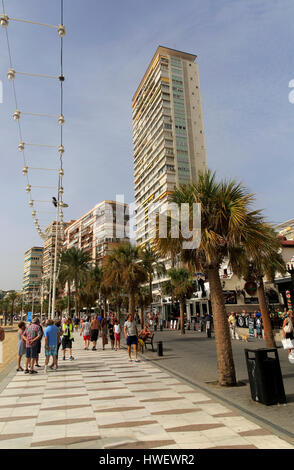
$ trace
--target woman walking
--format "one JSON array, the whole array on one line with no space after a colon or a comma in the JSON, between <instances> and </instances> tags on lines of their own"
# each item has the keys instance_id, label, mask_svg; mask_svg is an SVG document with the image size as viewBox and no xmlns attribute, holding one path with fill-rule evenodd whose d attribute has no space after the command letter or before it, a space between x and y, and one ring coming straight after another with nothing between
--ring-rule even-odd
<instances>
[{"instance_id":1,"label":"woman walking","mask_svg":"<svg viewBox=\"0 0 294 470\"><path fill-rule=\"evenodd\" d=\"M16 371L21 371L25 370L21 367L21 360L22 356L26 354L25 338L24 340L23 338L23 334L26 328L26 327L25 323L21 321L18 325L18 335L17 333L18 340L17 367Z\"/></svg>"},{"instance_id":2,"label":"woman walking","mask_svg":"<svg viewBox=\"0 0 294 470\"><path fill-rule=\"evenodd\" d=\"M117 352L117 348L120 349L120 343L121 327L117 319L116 321L115 319L114 324L114 333L115 345L115 349Z\"/></svg>"},{"instance_id":3,"label":"woman walking","mask_svg":"<svg viewBox=\"0 0 294 470\"><path fill-rule=\"evenodd\" d=\"M105 345L108 344L108 340L107 336L108 330L107 322L106 318L103 318L102 320L101 327L102 345L104 351L105 349Z\"/></svg>"},{"instance_id":4,"label":"woman walking","mask_svg":"<svg viewBox=\"0 0 294 470\"><path fill-rule=\"evenodd\" d=\"M95 316L91 323L91 341L93 344L92 350L94 351L97 350L96 348L99 332L100 327L100 323L96 314Z\"/></svg>"},{"instance_id":5,"label":"woman walking","mask_svg":"<svg viewBox=\"0 0 294 470\"><path fill-rule=\"evenodd\" d=\"M114 334L114 321L112 317L111 319L108 327L109 333L109 335L111 343L111 349L114 350L114 343L115 339Z\"/></svg>"},{"instance_id":6,"label":"woman walking","mask_svg":"<svg viewBox=\"0 0 294 470\"><path fill-rule=\"evenodd\" d=\"M90 337L91 325L89 321L90 320L89 317L86 317L85 322L84 320L81 330L80 335L81 337L83 333L83 335L84 342L85 348L83 349L87 350L89 349Z\"/></svg>"}]
</instances>

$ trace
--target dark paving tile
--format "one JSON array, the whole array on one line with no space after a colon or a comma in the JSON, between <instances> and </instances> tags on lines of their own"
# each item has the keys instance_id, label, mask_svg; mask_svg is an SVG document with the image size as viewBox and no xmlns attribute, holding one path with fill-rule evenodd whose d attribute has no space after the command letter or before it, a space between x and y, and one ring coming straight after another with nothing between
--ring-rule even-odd
<instances>
[{"instance_id":1,"label":"dark paving tile","mask_svg":"<svg viewBox=\"0 0 294 470\"><path fill-rule=\"evenodd\" d=\"M158 423L157 421L126 421L128 422L123 422L115 423L104 425L99 425L99 428L107 429L126 428L139 427L147 425L155 424L159 424Z\"/></svg>"},{"instance_id":2,"label":"dark paving tile","mask_svg":"<svg viewBox=\"0 0 294 470\"><path fill-rule=\"evenodd\" d=\"M123 412L135 410L144 409L144 407L137 406L139 407L121 407L111 408L99 409L95 410L95 413L102 413L119 412Z\"/></svg>"},{"instance_id":3,"label":"dark paving tile","mask_svg":"<svg viewBox=\"0 0 294 470\"><path fill-rule=\"evenodd\" d=\"M120 379L129 379L129 378L133 379L135 375L135 378L146 378L146 375L137 375L136 370L133 375L129 376L124 376L120 375Z\"/></svg>"},{"instance_id":4,"label":"dark paving tile","mask_svg":"<svg viewBox=\"0 0 294 470\"><path fill-rule=\"evenodd\" d=\"M225 428L224 424L218 423L214 423L210 424L194 424L177 427L171 428L166 428L166 432L182 432L197 431L201 431L210 429L221 428Z\"/></svg>"},{"instance_id":5,"label":"dark paving tile","mask_svg":"<svg viewBox=\"0 0 294 470\"><path fill-rule=\"evenodd\" d=\"M137 393L156 392L167 391L171 391L171 389L169 388L159 388L155 389L144 389L132 390L133 393Z\"/></svg>"},{"instance_id":6,"label":"dark paving tile","mask_svg":"<svg viewBox=\"0 0 294 470\"><path fill-rule=\"evenodd\" d=\"M87 391L98 391L96 390L103 391L107 391L122 390L122 389L126 390L127 388L125 385L124 387L120 387L104 388L99 387L93 388L87 388Z\"/></svg>"},{"instance_id":7,"label":"dark paving tile","mask_svg":"<svg viewBox=\"0 0 294 470\"><path fill-rule=\"evenodd\" d=\"M36 426L40 426L59 425L67 425L79 423L83 423L93 421L95 421L95 418L75 418L71 419L64 419L52 421L40 422L36 423Z\"/></svg>"},{"instance_id":8,"label":"dark paving tile","mask_svg":"<svg viewBox=\"0 0 294 470\"><path fill-rule=\"evenodd\" d=\"M193 412L197 412L202 411L201 409L197 408L193 408L189 409L177 409L167 410L163 411L151 412L151 415L166 415L181 414L185 414Z\"/></svg>"},{"instance_id":9,"label":"dark paving tile","mask_svg":"<svg viewBox=\"0 0 294 470\"><path fill-rule=\"evenodd\" d=\"M229 449L259 449L253 445L233 445L231 446L225 446L209 447L209 450L224 449Z\"/></svg>"},{"instance_id":10,"label":"dark paving tile","mask_svg":"<svg viewBox=\"0 0 294 470\"><path fill-rule=\"evenodd\" d=\"M147 381L143 382L128 382L127 386L128 385L139 385L152 384L156 384L154 383L158 384L158 381Z\"/></svg>"},{"instance_id":11,"label":"dark paving tile","mask_svg":"<svg viewBox=\"0 0 294 470\"><path fill-rule=\"evenodd\" d=\"M12 404L2 405L1 404L0 409L9 408L20 408L32 406L36 406L41 405L41 402L36 403L36 402L34 403L26 403Z\"/></svg>"},{"instance_id":12,"label":"dark paving tile","mask_svg":"<svg viewBox=\"0 0 294 470\"><path fill-rule=\"evenodd\" d=\"M254 430L244 431L237 433L241 436L260 436L267 435L271 435L273 434L269 431L265 429L258 429Z\"/></svg>"},{"instance_id":13,"label":"dark paving tile","mask_svg":"<svg viewBox=\"0 0 294 470\"><path fill-rule=\"evenodd\" d=\"M140 400L140 402L164 402L169 401L182 400L185 398L183 397L176 397L164 398L160 397L162 398L158 398L144 399Z\"/></svg>"},{"instance_id":14,"label":"dark paving tile","mask_svg":"<svg viewBox=\"0 0 294 470\"><path fill-rule=\"evenodd\" d=\"M38 417L39 416L22 416L14 417L8 416L10 417L1 417L0 419L0 423L3 422L10 422L8 423L15 421L25 420L30 419L34 419Z\"/></svg>"},{"instance_id":15,"label":"dark paving tile","mask_svg":"<svg viewBox=\"0 0 294 470\"><path fill-rule=\"evenodd\" d=\"M17 398L15 397L24 398L34 396L38 396L43 395L43 391L39 393L30 393L24 394L8 395L1 395L0 397L0 401L1 399L2 398Z\"/></svg>"},{"instance_id":16,"label":"dark paving tile","mask_svg":"<svg viewBox=\"0 0 294 470\"><path fill-rule=\"evenodd\" d=\"M240 415L234 412L225 412L227 413L214 414L211 416L218 418L225 417L229 417L240 416ZM202 402L197 404L200 406L202 406L200 405L204 402Z\"/></svg>"},{"instance_id":17,"label":"dark paving tile","mask_svg":"<svg viewBox=\"0 0 294 470\"><path fill-rule=\"evenodd\" d=\"M33 442L30 447L55 446L65 446L73 444L85 442L94 441L101 439L101 437L97 435L98 436L88 436L72 437L68 437L57 439L42 441L37 442Z\"/></svg>"},{"instance_id":18,"label":"dark paving tile","mask_svg":"<svg viewBox=\"0 0 294 470\"><path fill-rule=\"evenodd\" d=\"M6 391L11 390L25 390L27 388L39 388L43 386L45 384L39 385L32 385L26 384L28 385L24 385L20 387L12 387L6 388Z\"/></svg>"},{"instance_id":19,"label":"dark paving tile","mask_svg":"<svg viewBox=\"0 0 294 470\"><path fill-rule=\"evenodd\" d=\"M33 436L33 433L20 433L18 434L0 434L0 441L7 440L19 439L22 438L29 437Z\"/></svg>"},{"instance_id":20,"label":"dark paving tile","mask_svg":"<svg viewBox=\"0 0 294 470\"><path fill-rule=\"evenodd\" d=\"M199 405L206 404L216 404L211 401L213 400L203 400L205 401L193 402L192 403L201 406Z\"/></svg>"},{"instance_id":21,"label":"dark paving tile","mask_svg":"<svg viewBox=\"0 0 294 470\"><path fill-rule=\"evenodd\" d=\"M85 404L84 405L80 404L78 405L67 405L69 406L64 405L52 407L41 408L40 411L53 411L64 410L68 410L80 408L91 408L91 405Z\"/></svg>"},{"instance_id":22,"label":"dark paving tile","mask_svg":"<svg viewBox=\"0 0 294 470\"><path fill-rule=\"evenodd\" d=\"M94 398L90 398L90 401L96 401L103 400L105 401L122 399L129 398L134 398L134 396L132 395L127 395L123 396L114 396L102 397Z\"/></svg>"},{"instance_id":23,"label":"dark paving tile","mask_svg":"<svg viewBox=\"0 0 294 470\"><path fill-rule=\"evenodd\" d=\"M159 441L137 441L123 444L119 445L109 446L105 447L105 449L150 449L159 447L163 447L171 445L176 444L176 442L172 440L163 440Z\"/></svg>"},{"instance_id":24,"label":"dark paving tile","mask_svg":"<svg viewBox=\"0 0 294 470\"><path fill-rule=\"evenodd\" d=\"M80 384L82 385L77 386L73 386L69 385L68 387L66 386L62 387L58 387L46 388L45 387L44 392L53 391L62 390L66 391L74 389L80 389L84 387L84 385Z\"/></svg>"}]
</instances>

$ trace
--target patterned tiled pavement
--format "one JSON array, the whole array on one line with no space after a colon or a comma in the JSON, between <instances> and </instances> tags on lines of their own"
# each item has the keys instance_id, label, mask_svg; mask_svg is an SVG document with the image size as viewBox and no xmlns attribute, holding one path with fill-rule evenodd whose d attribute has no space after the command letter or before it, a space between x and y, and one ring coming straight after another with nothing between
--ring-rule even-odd
<instances>
[{"instance_id":1,"label":"patterned tiled pavement","mask_svg":"<svg viewBox=\"0 0 294 470\"><path fill-rule=\"evenodd\" d=\"M46 373L41 368L36 375L16 374L0 395L0 448L5 449L87 448L102 449L256 449L293 449L292 445L220 404L206 395L187 385L147 361L129 363L125 349L118 351L111 351L108 345L106 351L84 351L81 339L76 336L74 345L75 361L59 361L59 370ZM44 348L42 344L41 366L44 362Z\"/></svg>"}]
</instances>

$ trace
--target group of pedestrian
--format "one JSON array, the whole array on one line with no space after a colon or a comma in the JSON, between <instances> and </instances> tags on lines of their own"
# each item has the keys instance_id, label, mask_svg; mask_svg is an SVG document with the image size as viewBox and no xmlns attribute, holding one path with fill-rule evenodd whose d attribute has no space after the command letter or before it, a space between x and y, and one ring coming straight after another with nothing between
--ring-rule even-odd
<instances>
[{"instance_id":1,"label":"group of pedestrian","mask_svg":"<svg viewBox=\"0 0 294 470\"><path fill-rule=\"evenodd\" d=\"M40 367L38 360L41 349L41 342L43 334L43 330L41 326L38 318L34 318L28 327L26 327L24 322L20 322L18 325L18 348L17 367L17 371L22 371L24 370L21 365L21 359L24 354L26 358L25 365L25 374L34 374L38 372L33 367Z\"/></svg>"},{"instance_id":2,"label":"group of pedestrian","mask_svg":"<svg viewBox=\"0 0 294 470\"><path fill-rule=\"evenodd\" d=\"M45 373L49 367L53 370L57 370L58 366L58 354L60 346L62 346L63 356L64 361L66 352L68 348L70 356L69 359L74 360L72 353L73 329L71 320L67 317L62 326L60 321L47 320L45 324L45 330L44 330L38 318L34 318L28 326L22 321L18 323L18 339L17 362L17 371L23 371L27 374L37 374L35 367L41 367L39 364L39 355L41 351L41 341L44 335L45 343ZM25 371L21 365L21 361L24 354L26 359L25 364ZM52 364L49 366L49 360L52 356Z\"/></svg>"},{"instance_id":3,"label":"group of pedestrian","mask_svg":"<svg viewBox=\"0 0 294 470\"><path fill-rule=\"evenodd\" d=\"M117 319L113 318L109 319L108 322L106 318L98 317L96 314L92 321L89 316L88 316L81 320L80 336L83 336L84 344L84 349L89 351L90 342L93 343L92 351L97 351L97 343L100 333L102 341L102 349L105 350L105 347L108 343L108 335L110 340L112 350L116 350L120 349L120 344L121 328L119 323Z\"/></svg>"},{"instance_id":4,"label":"group of pedestrian","mask_svg":"<svg viewBox=\"0 0 294 470\"><path fill-rule=\"evenodd\" d=\"M108 336L110 341L112 350L116 350L120 349L121 336L122 330L119 322L115 317L108 319L96 316L92 319L88 316L81 320L77 319L65 318L56 321L50 320L45 321L42 327L38 318L34 318L28 326L22 320L18 325L17 371L23 371L27 374L37 374L36 367L41 367L38 360L41 349L41 341L44 336L45 360L44 372L47 373L48 369L58 370L58 355L60 347L62 348L62 359L66 360L66 351L69 350L69 360L74 360L72 353L72 344L74 340L73 332L80 326L80 336L83 336L85 350L89 350L90 343L93 343L92 351L97 351L97 343L100 333L102 341L102 350L108 343ZM139 362L137 355L139 340L143 346L148 337L153 337L151 332L146 325L138 335L137 322L132 315L128 315L123 330L128 348L128 353L129 361L132 361L132 350L135 357L135 362ZM25 369L22 368L21 362L24 355L26 359L25 364ZM52 361L49 365L50 357L52 357Z\"/></svg>"}]
</instances>

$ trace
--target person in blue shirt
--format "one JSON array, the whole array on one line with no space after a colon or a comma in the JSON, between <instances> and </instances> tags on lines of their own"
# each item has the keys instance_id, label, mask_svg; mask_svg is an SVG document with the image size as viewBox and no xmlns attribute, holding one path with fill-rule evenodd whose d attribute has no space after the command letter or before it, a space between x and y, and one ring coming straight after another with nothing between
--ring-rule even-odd
<instances>
[{"instance_id":1,"label":"person in blue shirt","mask_svg":"<svg viewBox=\"0 0 294 470\"><path fill-rule=\"evenodd\" d=\"M51 355L53 359L53 369L57 370L58 366L57 365L57 353L60 334L59 328L55 325L54 324L53 320L48 320L47 322L47 326L44 333L45 343L45 365L44 372L47 373L47 372L48 365L49 361Z\"/></svg>"}]
</instances>

